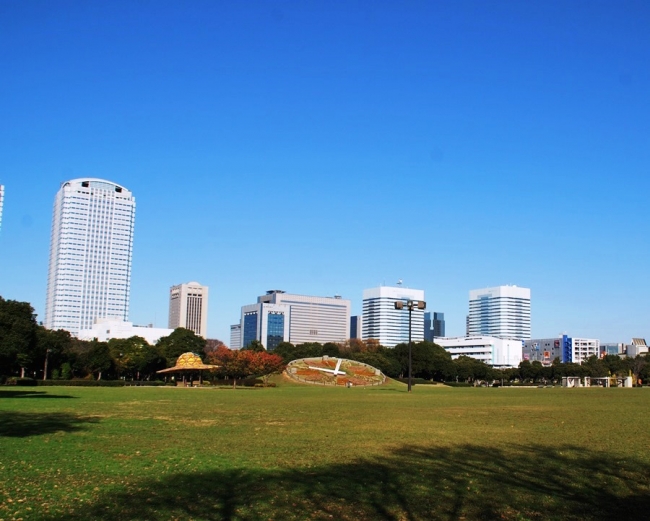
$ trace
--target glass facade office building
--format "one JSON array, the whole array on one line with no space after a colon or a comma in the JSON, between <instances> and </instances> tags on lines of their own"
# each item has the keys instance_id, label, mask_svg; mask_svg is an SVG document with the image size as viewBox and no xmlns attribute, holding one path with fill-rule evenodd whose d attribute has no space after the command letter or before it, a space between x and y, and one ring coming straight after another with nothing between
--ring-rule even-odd
<instances>
[{"instance_id":1,"label":"glass facade office building","mask_svg":"<svg viewBox=\"0 0 650 521\"><path fill-rule=\"evenodd\" d=\"M242 307L241 318L241 349L248 346L255 340L260 341L267 350L272 351L280 343L288 338L289 326L287 318L289 315L289 306L264 303L258 303Z\"/></svg>"},{"instance_id":2,"label":"glass facade office building","mask_svg":"<svg viewBox=\"0 0 650 521\"><path fill-rule=\"evenodd\" d=\"M320 297L290 294L280 290L269 290L266 294L257 298L257 303L241 307L241 347L245 347L255 340L260 341L267 350L273 350L280 342L287 341L296 345L308 342L344 342L350 337L350 301L339 297Z\"/></svg>"},{"instance_id":3,"label":"glass facade office building","mask_svg":"<svg viewBox=\"0 0 650 521\"><path fill-rule=\"evenodd\" d=\"M486 335L501 338L524 340L531 338L531 304L530 289L516 286L501 286L469 291L469 315L467 321L467 336L473 336Z\"/></svg>"},{"instance_id":4,"label":"glass facade office building","mask_svg":"<svg viewBox=\"0 0 650 521\"><path fill-rule=\"evenodd\" d=\"M424 339L428 341L435 341L435 338L445 337L445 324L444 313L436 312L425 312L424 317Z\"/></svg>"}]
</instances>

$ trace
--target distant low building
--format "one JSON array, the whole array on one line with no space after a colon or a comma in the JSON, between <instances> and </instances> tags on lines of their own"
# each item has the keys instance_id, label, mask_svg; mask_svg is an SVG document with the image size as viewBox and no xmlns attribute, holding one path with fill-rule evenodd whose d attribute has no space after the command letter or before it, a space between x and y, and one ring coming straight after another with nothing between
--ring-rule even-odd
<instances>
[{"instance_id":1,"label":"distant low building","mask_svg":"<svg viewBox=\"0 0 650 521\"><path fill-rule=\"evenodd\" d=\"M82 340L96 340L104 342L114 338L121 339L130 338L134 336L138 336L144 338L149 344L153 345L161 338L169 335L175 330L167 328L155 328L151 325L147 326L138 326L126 321L116 318L109 318L105 319L98 319L91 329L86 329L79 331L77 337Z\"/></svg>"},{"instance_id":2,"label":"distant low building","mask_svg":"<svg viewBox=\"0 0 650 521\"><path fill-rule=\"evenodd\" d=\"M624 343L600 343L600 356L602 357L608 355L615 355L619 356L625 354L625 347L626 347Z\"/></svg>"},{"instance_id":3,"label":"distant low building","mask_svg":"<svg viewBox=\"0 0 650 521\"><path fill-rule=\"evenodd\" d=\"M435 338L435 343L445 348L451 355L452 359L456 359L461 356L467 356L484 362L489 365L499 368L517 367L520 364L522 355L521 341L512 339L507 339L488 336L469 336L465 337L445 337Z\"/></svg>"},{"instance_id":4,"label":"distant low building","mask_svg":"<svg viewBox=\"0 0 650 521\"><path fill-rule=\"evenodd\" d=\"M559 337L542 339L530 339L523 342L522 354L524 360L541 362L544 365L551 365L553 361L557 358L563 363L576 363L580 364L592 356L601 356L600 343L598 339L575 338L564 335Z\"/></svg>"},{"instance_id":5,"label":"distant low building","mask_svg":"<svg viewBox=\"0 0 650 521\"><path fill-rule=\"evenodd\" d=\"M639 355L643 355L648 353L649 349L645 339L641 338L633 338L631 344L627 345L625 351L627 356L633 358Z\"/></svg>"}]
</instances>

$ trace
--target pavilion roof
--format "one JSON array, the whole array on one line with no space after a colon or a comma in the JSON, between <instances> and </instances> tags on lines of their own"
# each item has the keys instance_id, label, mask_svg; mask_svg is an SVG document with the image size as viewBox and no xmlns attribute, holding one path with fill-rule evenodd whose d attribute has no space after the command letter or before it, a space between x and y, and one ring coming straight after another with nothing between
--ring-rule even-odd
<instances>
[{"instance_id":1,"label":"pavilion roof","mask_svg":"<svg viewBox=\"0 0 650 521\"><path fill-rule=\"evenodd\" d=\"M214 365L204 364L200 357L196 353L188 352L183 354L177 359L175 367L173 367L157 371L157 373L169 373L183 371L210 370L209 369L217 369L220 366Z\"/></svg>"}]
</instances>

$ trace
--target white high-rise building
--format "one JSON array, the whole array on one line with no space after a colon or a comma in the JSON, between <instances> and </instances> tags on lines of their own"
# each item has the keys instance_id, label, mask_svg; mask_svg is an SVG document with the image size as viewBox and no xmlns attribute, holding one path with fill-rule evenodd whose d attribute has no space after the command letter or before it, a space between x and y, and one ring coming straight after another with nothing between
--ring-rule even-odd
<instances>
[{"instance_id":1,"label":"white high-rise building","mask_svg":"<svg viewBox=\"0 0 650 521\"><path fill-rule=\"evenodd\" d=\"M469 314L467 324L467 336L478 336L483 335L510 339L523 340L531 338L531 309L530 304L531 294L530 289L516 286L500 286L469 291Z\"/></svg>"},{"instance_id":2,"label":"white high-rise building","mask_svg":"<svg viewBox=\"0 0 650 521\"><path fill-rule=\"evenodd\" d=\"M193 331L197 335L207 339L208 286L203 286L197 282L188 282L190 283L177 285L170 288L169 316L168 327L172 329L180 327Z\"/></svg>"},{"instance_id":3,"label":"white high-rise building","mask_svg":"<svg viewBox=\"0 0 650 521\"><path fill-rule=\"evenodd\" d=\"M97 319L110 318L128 320L135 206L135 199L128 189L109 181L92 178L80 178L63 183L55 198L52 227L44 326L50 329L64 329L76 335L81 329L91 329Z\"/></svg>"},{"instance_id":4,"label":"white high-rise building","mask_svg":"<svg viewBox=\"0 0 650 521\"><path fill-rule=\"evenodd\" d=\"M424 301L424 291L400 287L381 286L376 288L363 290L362 340L374 339L378 340L380 344L386 347L393 347L398 344L408 342L409 336L409 311L405 308L401 310L395 309L395 301ZM411 319L411 338L413 342L424 341L424 310L413 309Z\"/></svg>"}]
</instances>

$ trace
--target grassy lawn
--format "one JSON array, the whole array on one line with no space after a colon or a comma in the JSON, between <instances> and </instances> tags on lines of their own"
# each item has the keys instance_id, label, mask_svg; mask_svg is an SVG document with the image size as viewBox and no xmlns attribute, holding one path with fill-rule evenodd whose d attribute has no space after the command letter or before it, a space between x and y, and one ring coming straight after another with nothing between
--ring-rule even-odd
<instances>
[{"instance_id":1,"label":"grassy lawn","mask_svg":"<svg viewBox=\"0 0 650 521\"><path fill-rule=\"evenodd\" d=\"M306 387L284 382L274 389L101 388L0 388L0 519L87 520L221 519L225 520L308 519L380 520L471 519L646 519L650 516L649 389L479 389L416 386L410 396L400 384L364 389Z\"/></svg>"}]
</instances>

